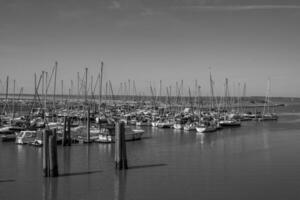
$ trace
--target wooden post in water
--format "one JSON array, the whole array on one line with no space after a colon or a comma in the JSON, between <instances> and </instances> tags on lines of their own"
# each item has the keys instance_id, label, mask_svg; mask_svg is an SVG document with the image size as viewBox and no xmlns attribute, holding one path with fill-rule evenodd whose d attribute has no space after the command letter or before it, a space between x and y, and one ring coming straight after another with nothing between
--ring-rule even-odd
<instances>
[{"instance_id":1,"label":"wooden post in water","mask_svg":"<svg viewBox=\"0 0 300 200\"><path fill-rule=\"evenodd\" d=\"M65 146L67 142L67 129L66 131L67 127L67 116L64 116L64 123L63 132L63 136L62 145Z\"/></svg>"},{"instance_id":2,"label":"wooden post in water","mask_svg":"<svg viewBox=\"0 0 300 200\"><path fill-rule=\"evenodd\" d=\"M121 146L120 139L120 124L117 122L115 125L115 167L116 169L120 169L121 168L120 164L121 166L120 150L121 152L120 147Z\"/></svg>"},{"instance_id":3,"label":"wooden post in water","mask_svg":"<svg viewBox=\"0 0 300 200\"><path fill-rule=\"evenodd\" d=\"M128 169L127 160L126 144L125 137L125 129L124 122L117 122L115 126L115 165L116 169L122 170L124 169Z\"/></svg>"},{"instance_id":4,"label":"wooden post in water","mask_svg":"<svg viewBox=\"0 0 300 200\"><path fill-rule=\"evenodd\" d=\"M72 143L71 136L71 118L70 117L66 118L68 119L67 122L68 122L67 125L67 145L70 146L71 146L71 141Z\"/></svg>"},{"instance_id":5,"label":"wooden post in water","mask_svg":"<svg viewBox=\"0 0 300 200\"><path fill-rule=\"evenodd\" d=\"M127 152L126 147L125 132L125 126L124 122L121 122L120 127L121 139L122 149L122 153L123 169L128 169L127 160Z\"/></svg>"},{"instance_id":6,"label":"wooden post in water","mask_svg":"<svg viewBox=\"0 0 300 200\"><path fill-rule=\"evenodd\" d=\"M58 175L58 167L57 152L57 148L56 133L56 129L54 129L53 131L52 129L52 134L53 135L49 136L49 156L50 160L49 164L50 168L50 176L53 177L57 177Z\"/></svg>"},{"instance_id":7,"label":"wooden post in water","mask_svg":"<svg viewBox=\"0 0 300 200\"><path fill-rule=\"evenodd\" d=\"M87 143L90 143L90 107L88 107L87 116Z\"/></svg>"},{"instance_id":8,"label":"wooden post in water","mask_svg":"<svg viewBox=\"0 0 300 200\"><path fill-rule=\"evenodd\" d=\"M43 152L42 150L43 154L43 176L45 177L49 177L50 173L49 175L49 150L48 146L49 136L49 130L44 130L43 133Z\"/></svg>"}]
</instances>

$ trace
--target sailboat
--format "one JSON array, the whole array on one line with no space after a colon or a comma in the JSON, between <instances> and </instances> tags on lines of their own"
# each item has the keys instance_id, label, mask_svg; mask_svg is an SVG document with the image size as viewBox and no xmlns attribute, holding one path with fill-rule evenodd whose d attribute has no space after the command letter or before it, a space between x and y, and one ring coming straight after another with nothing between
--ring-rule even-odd
<instances>
[{"instance_id":1,"label":"sailboat","mask_svg":"<svg viewBox=\"0 0 300 200\"><path fill-rule=\"evenodd\" d=\"M258 119L258 121L273 121L278 120L278 115L276 113L272 112L270 112L270 93L271 83L270 79L268 79L268 83L267 92L265 98L264 106L262 115Z\"/></svg>"}]
</instances>

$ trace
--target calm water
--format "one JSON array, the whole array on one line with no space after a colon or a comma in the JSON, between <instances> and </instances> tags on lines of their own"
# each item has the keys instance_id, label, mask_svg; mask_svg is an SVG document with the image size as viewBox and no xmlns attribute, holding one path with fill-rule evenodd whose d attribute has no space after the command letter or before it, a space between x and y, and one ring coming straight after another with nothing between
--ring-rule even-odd
<instances>
[{"instance_id":1,"label":"calm water","mask_svg":"<svg viewBox=\"0 0 300 200\"><path fill-rule=\"evenodd\" d=\"M29 146L18 146L12 143L0 143L0 200L15 199L105 199L149 200L156 199L239 199L300 199L300 106L292 106L279 109L280 117L279 122L245 122L241 128L225 129L215 133L204 134L190 133L168 129L162 129L150 128L146 129L145 140L127 143L128 156L130 169L125 172L115 172L113 158L114 152L114 145L108 144L77 145L63 148L58 147L60 178L42 178L42 149Z\"/></svg>"}]
</instances>

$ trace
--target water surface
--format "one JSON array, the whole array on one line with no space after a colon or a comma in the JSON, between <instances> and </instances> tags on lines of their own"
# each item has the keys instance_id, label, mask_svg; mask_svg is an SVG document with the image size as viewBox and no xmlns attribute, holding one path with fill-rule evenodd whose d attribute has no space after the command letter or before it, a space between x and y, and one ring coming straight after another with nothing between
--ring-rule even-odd
<instances>
[{"instance_id":1,"label":"water surface","mask_svg":"<svg viewBox=\"0 0 300 200\"><path fill-rule=\"evenodd\" d=\"M146 129L146 133L143 140L127 143L128 160L130 169L124 172L116 172L114 168L114 144L74 145L70 147L58 147L59 171L61 176L57 178L43 178L42 173L42 149L37 147L17 145L10 143L0 143L0 200L21 199L124 199L132 200L173 199L250 199L300 199L300 193L300 106L289 106L277 110L281 113L278 122L246 122L239 128L224 129L218 132L205 134L200 134L169 129L159 129L150 127Z\"/></svg>"}]
</instances>

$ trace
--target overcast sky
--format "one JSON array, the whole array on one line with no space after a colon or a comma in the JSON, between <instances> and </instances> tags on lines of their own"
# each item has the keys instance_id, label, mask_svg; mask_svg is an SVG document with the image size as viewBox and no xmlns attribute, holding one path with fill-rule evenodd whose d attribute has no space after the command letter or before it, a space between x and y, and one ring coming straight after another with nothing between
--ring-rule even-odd
<instances>
[{"instance_id":1,"label":"overcast sky","mask_svg":"<svg viewBox=\"0 0 300 200\"><path fill-rule=\"evenodd\" d=\"M72 78L75 82L78 71L82 74L85 67L89 67L89 74L96 76L99 70L100 61L104 61L104 80L111 80L116 91L119 87L119 83L130 79L136 81L137 89L148 94L150 81L158 87L161 79L164 86L173 84L177 81L184 80L185 87L192 86L195 78L202 87L203 94L207 95L209 90L209 75L210 67L215 83L216 94L223 94L225 78L229 78L232 93L235 84L247 82L247 95L265 95L267 87L267 79L271 77L271 96L300 96L300 91L294 88L300 87L300 25L300 2L296 0L200 0L181 1L175 0L87 0L83 1L75 0L64 1L60 0L47 1L43 0L0 0L0 78L3 82L7 74L12 79L16 79L18 87L23 86L28 94L33 90L33 72L39 73L43 70L50 71L56 60L58 61L58 80L64 79L67 89Z\"/></svg>"}]
</instances>

